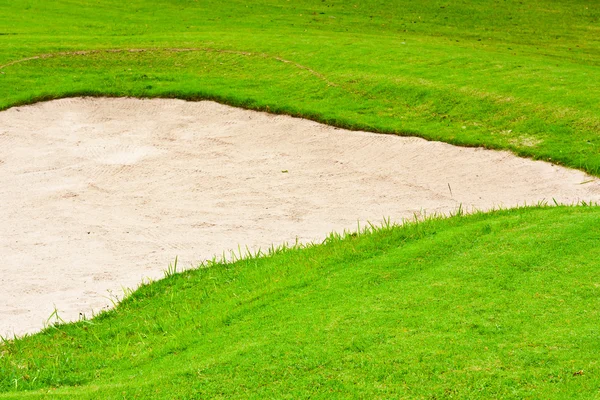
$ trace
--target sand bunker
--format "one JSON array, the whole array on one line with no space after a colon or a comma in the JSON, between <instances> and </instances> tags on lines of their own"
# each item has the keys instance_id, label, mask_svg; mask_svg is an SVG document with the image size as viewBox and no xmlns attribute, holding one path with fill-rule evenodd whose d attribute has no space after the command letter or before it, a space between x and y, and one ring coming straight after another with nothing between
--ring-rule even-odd
<instances>
[{"instance_id":1,"label":"sand bunker","mask_svg":"<svg viewBox=\"0 0 600 400\"><path fill-rule=\"evenodd\" d=\"M227 249L269 247L272 243L320 241L331 231L355 230L359 221L380 222L384 216L397 221L421 211L448 213L459 206L486 209L497 205L506 207L553 199L566 203L600 199L600 182L581 172L519 158L507 153L459 147L417 139L342 130L305 120L237 109L211 102L190 102L172 100L100 99L75 98L19 107L0 112L0 335L38 331L56 307L64 320L77 320L81 312L88 316L110 305L110 296L122 296L122 287L135 287L145 278L161 278L165 267L178 256L180 265L188 267Z\"/></svg>"}]
</instances>

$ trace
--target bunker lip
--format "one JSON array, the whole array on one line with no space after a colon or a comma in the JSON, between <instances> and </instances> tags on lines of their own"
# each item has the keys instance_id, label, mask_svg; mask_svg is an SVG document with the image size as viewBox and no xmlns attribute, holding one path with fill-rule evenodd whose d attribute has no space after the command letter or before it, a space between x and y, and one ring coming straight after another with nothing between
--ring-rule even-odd
<instances>
[{"instance_id":1,"label":"bunker lip","mask_svg":"<svg viewBox=\"0 0 600 400\"><path fill-rule=\"evenodd\" d=\"M61 319L69 322L110 307L114 298L122 296L122 287L135 287L144 279L158 279L177 255L180 267L188 267L229 249L266 249L272 244L320 241L331 231L354 230L368 221L376 223L388 217L396 223L417 213L450 213L458 208L486 210L498 206L509 207L546 201L570 204L580 201L600 201L600 181L582 172L517 157L509 153L455 146L418 139L343 130L302 119L243 110L207 101L193 102L168 99L141 100L128 98L70 98L0 111L0 255L0 335L9 336L39 331L56 308Z\"/></svg>"}]
</instances>

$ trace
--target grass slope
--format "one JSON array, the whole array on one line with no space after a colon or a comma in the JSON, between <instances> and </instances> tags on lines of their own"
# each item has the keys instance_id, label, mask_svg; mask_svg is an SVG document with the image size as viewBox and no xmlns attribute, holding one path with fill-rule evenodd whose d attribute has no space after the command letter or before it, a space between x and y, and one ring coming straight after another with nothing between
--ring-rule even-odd
<instances>
[{"instance_id":1,"label":"grass slope","mask_svg":"<svg viewBox=\"0 0 600 400\"><path fill-rule=\"evenodd\" d=\"M600 270L600 219L597 207L561 207L512 210L434 220L355 235L329 238L324 245L278 252L267 258L255 258L174 275L139 289L119 306L93 320L51 328L38 335L4 343L0 350L0 398L40 397L99 398L311 398L351 397L364 398L598 398L600 382L599 348Z\"/></svg>"},{"instance_id":2,"label":"grass slope","mask_svg":"<svg viewBox=\"0 0 600 400\"><path fill-rule=\"evenodd\" d=\"M303 116L345 127L420 136L462 145L509 149L521 155L550 160L600 175L600 115L600 3L584 0L541 0L419 1L263 0L259 1L105 0L98 2L79 0L16 0L0 2L0 66L0 100L0 109L44 99L77 95L100 95L213 99L235 105ZM66 54L6 65L18 60L44 54L97 49L155 49L141 53L124 51ZM173 49L196 49L184 53Z\"/></svg>"}]
</instances>

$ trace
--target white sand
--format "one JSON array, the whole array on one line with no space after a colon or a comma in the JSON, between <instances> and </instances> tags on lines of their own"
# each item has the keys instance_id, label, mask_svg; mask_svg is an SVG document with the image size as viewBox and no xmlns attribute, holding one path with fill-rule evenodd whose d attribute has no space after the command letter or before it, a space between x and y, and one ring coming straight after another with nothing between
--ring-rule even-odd
<instances>
[{"instance_id":1,"label":"white sand","mask_svg":"<svg viewBox=\"0 0 600 400\"><path fill-rule=\"evenodd\" d=\"M449 213L459 207L485 209L495 206L506 207L553 199L565 203L587 200L600 201L600 183L584 173L515 157L508 153L458 147L424 140L341 130L300 119L242 110L209 102L189 102L174 100L97 99L75 98L13 108L0 114L0 335L38 331L56 306L62 319L74 320L109 306L111 295L122 296L122 287L135 287L145 278L159 278L176 255L184 268L238 245L267 248L271 243L321 241L330 231L355 230L359 221L380 222L383 216L398 221L420 211Z\"/></svg>"}]
</instances>

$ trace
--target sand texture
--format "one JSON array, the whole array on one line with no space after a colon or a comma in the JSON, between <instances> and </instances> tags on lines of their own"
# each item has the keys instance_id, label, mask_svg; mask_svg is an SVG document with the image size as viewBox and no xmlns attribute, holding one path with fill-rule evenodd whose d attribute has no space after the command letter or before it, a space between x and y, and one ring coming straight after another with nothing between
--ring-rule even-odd
<instances>
[{"instance_id":1,"label":"sand texture","mask_svg":"<svg viewBox=\"0 0 600 400\"><path fill-rule=\"evenodd\" d=\"M509 207L553 199L566 204L586 200L600 201L600 182L582 172L515 157L509 153L459 147L419 139L341 130L306 120L238 109L206 101L72 98L13 108L0 114L0 335L39 331L56 306L62 319L73 320L110 306L112 296L122 296L122 287L135 287L145 278L161 278L166 267L178 255L180 267L188 267L229 249L269 247L272 243L322 241L330 231L356 230L358 221L379 223L384 216L396 221L413 217L414 212L447 213L462 208Z\"/></svg>"}]
</instances>

